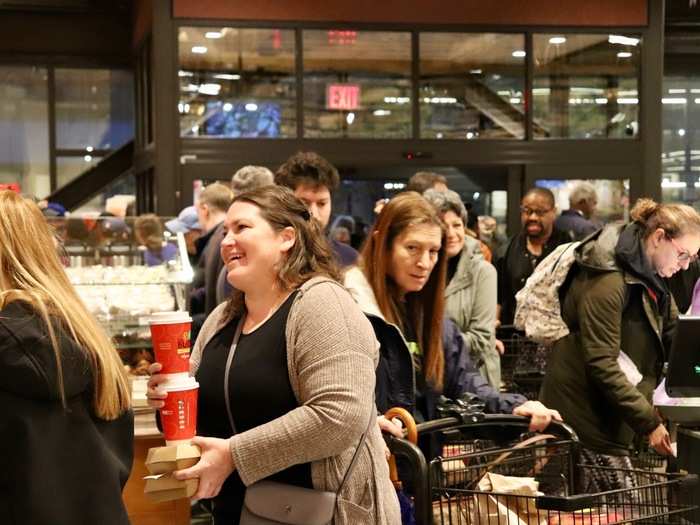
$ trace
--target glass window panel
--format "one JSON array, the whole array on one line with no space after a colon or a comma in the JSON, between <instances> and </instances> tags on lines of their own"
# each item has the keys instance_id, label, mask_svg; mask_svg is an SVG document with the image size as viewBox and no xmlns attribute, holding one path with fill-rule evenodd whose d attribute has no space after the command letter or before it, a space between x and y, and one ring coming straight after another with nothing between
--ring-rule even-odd
<instances>
[{"instance_id":1,"label":"glass window panel","mask_svg":"<svg viewBox=\"0 0 700 525\"><path fill-rule=\"evenodd\" d=\"M533 109L534 134L536 138L573 138L577 139L624 138L635 138L638 133L638 84L641 40L638 36L613 34L540 34L533 37L534 54Z\"/></svg>"},{"instance_id":2,"label":"glass window panel","mask_svg":"<svg viewBox=\"0 0 700 525\"><path fill-rule=\"evenodd\" d=\"M90 168L98 163L102 159L90 155L86 155L81 157L56 157L57 179L57 189L62 187L77 177L81 175Z\"/></svg>"},{"instance_id":3,"label":"glass window panel","mask_svg":"<svg viewBox=\"0 0 700 525\"><path fill-rule=\"evenodd\" d=\"M346 227L351 233L351 245L358 246L376 219L375 208L380 199L389 199L405 190L406 183L415 172L415 167L407 166L360 166L344 167L339 167L342 183L333 196L333 207L334 217L330 223L330 234L337 226ZM498 233L493 235L490 241L497 237L499 241L503 240L506 218L508 169L500 166L426 166L421 169L441 174L446 177L449 188L459 194L475 220L479 217L491 216L495 219Z\"/></svg>"},{"instance_id":4,"label":"glass window panel","mask_svg":"<svg viewBox=\"0 0 700 525\"><path fill-rule=\"evenodd\" d=\"M115 210L115 208L125 208L127 202L135 201L136 191L136 178L132 173L121 177L107 185L104 190L72 212L73 215L79 216L82 214L98 214L107 210ZM113 206L109 206L109 200L119 201Z\"/></svg>"},{"instance_id":5,"label":"glass window panel","mask_svg":"<svg viewBox=\"0 0 700 525\"><path fill-rule=\"evenodd\" d=\"M304 136L308 138L411 138L411 119L411 35L407 32L354 31L346 30L304 30L303 35L304 73Z\"/></svg>"},{"instance_id":6,"label":"glass window panel","mask_svg":"<svg viewBox=\"0 0 700 525\"><path fill-rule=\"evenodd\" d=\"M133 139L134 127L133 75L130 71L102 69L56 69L55 74L56 98L56 140L58 149L82 149L89 148L109 150L118 148Z\"/></svg>"},{"instance_id":7,"label":"glass window panel","mask_svg":"<svg viewBox=\"0 0 700 525\"><path fill-rule=\"evenodd\" d=\"M470 33L421 33L420 38L420 96L421 138L470 139L482 138L501 139L522 139L525 135L525 116L524 93L525 71L525 43L523 34Z\"/></svg>"},{"instance_id":8,"label":"glass window panel","mask_svg":"<svg viewBox=\"0 0 700 525\"><path fill-rule=\"evenodd\" d=\"M700 187L700 75L665 77L662 98L663 131L662 140L662 197L665 202L682 202L692 205L698 204Z\"/></svg>"},{"instance_id":9,"label":"glass window panel","mask_svg":"<svg viewBox=\"0 0 700 525\"><path fill-rule=\"evenodd\" d=\"M293 30L224 28L218 27L182 27L179 32L179 74L180 96L178 107L180 115L180 132L183 137L267 138L296 137L295 39Z\"/></svg>"},{"instance_id":10,"label":"glass window panel","mask_svg":"<svg viewBox=\"0 0 700 525\"><path fill-rule=\"evenodd\" d=\"M45 68L0 66L0 183L18 183L22 191L42 198L50 193L48 121L48 103L47 72Z\"/></svg>"},{"instance_id":11,"label":"glass window panel","mask_svg":"<svg viewBox=\"0 0 700 525\"><path fill-rule=\"evenodd\" d=\"M550 189L555 197L556 205L559 212L570 209L569 196L574 188L583 182L589 183L595 188L597 197L597 206L591 220L600 226L612 222L629 220L629 179L601 179L579 180L574 179L564 180L553 180L541 179L536 181L536 186Z\"/></svg>"}]
</instances>

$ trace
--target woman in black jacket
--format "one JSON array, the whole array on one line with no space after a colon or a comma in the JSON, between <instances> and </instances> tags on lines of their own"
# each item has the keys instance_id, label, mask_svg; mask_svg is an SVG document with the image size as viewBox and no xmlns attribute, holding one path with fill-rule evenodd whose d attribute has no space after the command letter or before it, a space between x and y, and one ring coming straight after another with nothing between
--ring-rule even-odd
<instances>
[{"instance_id":1,"label":"woman in black jacket","mask_svg":"<svg viewBox=\"0 0 700 525\"><path fill-rule=\"evenodd\" d=\"M42 214L35 204L9 191L0 192L0 447L0 521L4 524L41 525L94 523L120 525L130 523L120 494L130 472L132 462L133 418L130 410L129 385L118 354L103 331L87 311L68 280L54 248L54 239Z\"/></svg>"},{"instance_id":2,"label":"woman in black jacket","mask_svg":"<svg viewBox=\"0 0 700 525\"><path fill-rule=\"evenodd\" d=\"M416 192L405 192L390 200L380 213L361 253L361 266L346 271L344 283L370 320L380 345L380 361L377 369L376 404L381 413L396 405L409 410L418 421L435 419L438 396L442 394L451 398L457 398L467 393L475 394L484 401L488 412L507 413L531 417L531 429L540 431L547 427L552 419L560 420L559 414L537 401L530 401L519 395L501 393L489 385L470 360L468 348L454 323L444 316L446 257L444 224L431 204ZM401 435L395 425L380 416L379 425L384 431Z\"/></svg>"}]
</instances>

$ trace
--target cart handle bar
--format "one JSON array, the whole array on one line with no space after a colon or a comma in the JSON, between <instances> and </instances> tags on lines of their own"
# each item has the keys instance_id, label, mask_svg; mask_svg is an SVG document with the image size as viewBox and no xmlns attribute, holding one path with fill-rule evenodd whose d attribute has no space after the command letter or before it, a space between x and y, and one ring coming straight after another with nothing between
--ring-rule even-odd
<instances>
[{"instance_id":1,"label":"cart handle bar","mask_svg":"<svg viewBox=\"0 0 700 525\"><path fill-rule=\"evenodd\" d=\"M504 414L479 414L471 416L466 422L464 418L456 417L450 417L439 419L417 424L416 428L419 435L426 433L444 430L455 430L459 428L467 427L471 429L494 427L523 427L528 428L530 421L529 417ZM553 434L558 437L578 443L579 439L573 428L564 423L552 420L546 430L547 433Z\"/></svg>"}]
</instances>

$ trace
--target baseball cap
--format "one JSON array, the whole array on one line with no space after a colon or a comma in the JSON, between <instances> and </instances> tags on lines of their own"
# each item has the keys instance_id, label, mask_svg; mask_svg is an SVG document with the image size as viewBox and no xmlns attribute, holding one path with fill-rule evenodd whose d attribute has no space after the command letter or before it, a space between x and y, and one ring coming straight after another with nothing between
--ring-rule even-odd
<instances>
[{"instance_id":1,"label":"baseball cap","mask_svg":"<svg viewBox=\"0 0 700 525\"><path fill-rule=\"evenodd\" d=\"M183 209L176 218L166 222L165 227L173 233L186 233L193 229L201 230L201 227L198 222L198 218L196 209L194 206L190 206Z\"/></svg>"}]
</instances>

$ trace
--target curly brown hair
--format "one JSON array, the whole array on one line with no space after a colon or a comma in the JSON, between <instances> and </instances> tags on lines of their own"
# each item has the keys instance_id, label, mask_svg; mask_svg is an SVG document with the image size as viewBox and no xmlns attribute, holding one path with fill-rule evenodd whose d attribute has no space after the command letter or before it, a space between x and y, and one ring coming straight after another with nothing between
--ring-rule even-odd
<instances>
[{"instance_id":1,"label":"curly brown hair","mask_svg":"<svg viewBox=\"0 0 700 525\"><path fill-rule=\"evenodd\" d=\"M295 190L301 185L307 185L314 188L321 187L325 187L332 193L337 189L340 183L340 178L337 169L327 160L315 152L298 152L289 158L280 166L275 175L275 183L289 188Z\"/></svg>"}]
</instances>

